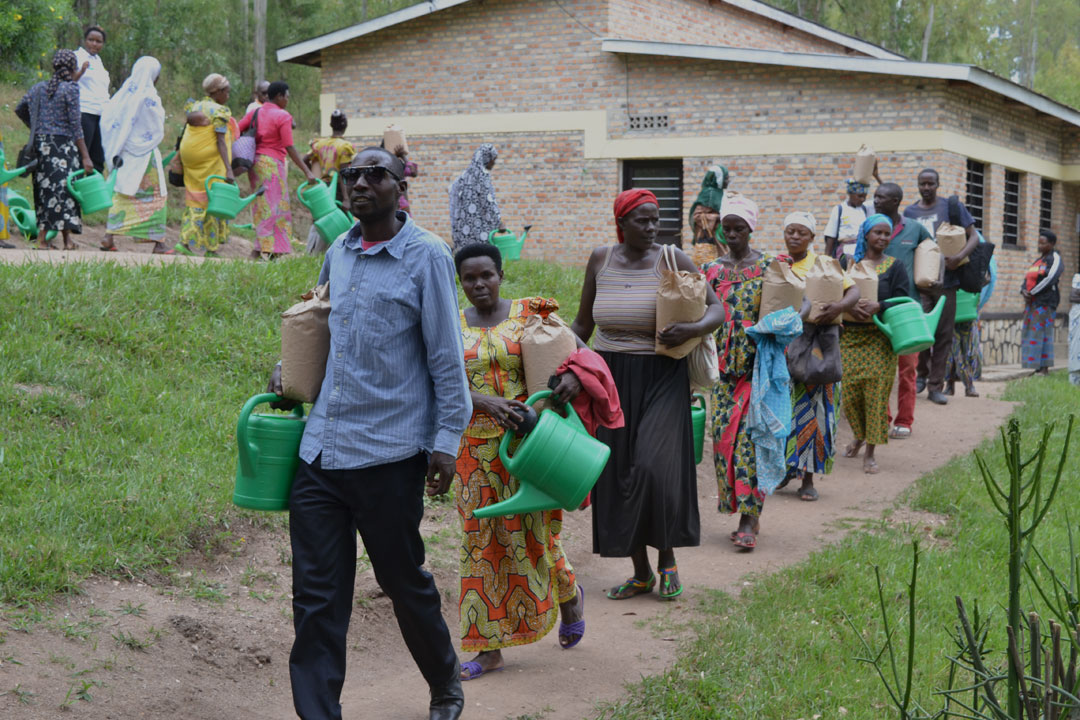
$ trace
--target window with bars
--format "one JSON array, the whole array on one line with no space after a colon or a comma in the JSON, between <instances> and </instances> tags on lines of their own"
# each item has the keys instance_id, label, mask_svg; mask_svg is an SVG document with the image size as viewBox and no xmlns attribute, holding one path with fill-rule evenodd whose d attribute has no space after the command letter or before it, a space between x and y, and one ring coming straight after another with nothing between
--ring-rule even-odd
<instances>
[{"instance_id":1,"label":"window with bars","mask_svg":"<svg viewBox=\"0 0 1080 720\"><path fill-rule=\"evenodd\" d=\"M1018 242L1019 216L1020 172L1006 170L1004 184L1004 202L1002 244L1016 246Z\"/></svg>"},{"instance_id":2,"label":"window with bars","mask_svg":"<svg viewBox=\"0 0 1080 720\"><path fill-rule=\"evenodd\" d=\"M668 244L680 244L682 225L683 165L682 159L671 160L630 160L623 162L622 190L641 188L651 190L657 197L659 203L660 221L658 241Z\"/></svg>"},{"instance_id":3,"label":"window with bars","mask_svg":"<svg viewBox=\"0 0 1080 720\"><path fill-rule=\"evenodd\" d=\"M977 229L983 231L983 223L985 196L985 164L968 158L967 162L966 185L966 197L965 204L973 218Z\"/></svg>"},{"instance_id":4,"label":"window with bars","mask_svg":"<svg viewBox=\"0 0 1080 720\"><path fill-rule=\"evenodd\" d=\"M1040 206L1039 229L1048 229L1051 227L1052 213L1053 181L1042 177L1040 189Z\"/></svg>"}]
</instances>

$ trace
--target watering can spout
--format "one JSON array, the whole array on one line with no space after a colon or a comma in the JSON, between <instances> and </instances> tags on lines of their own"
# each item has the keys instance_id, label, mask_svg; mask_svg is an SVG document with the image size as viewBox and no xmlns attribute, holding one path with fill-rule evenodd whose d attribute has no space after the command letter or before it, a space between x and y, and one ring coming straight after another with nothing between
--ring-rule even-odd
<instances>
[{"instance_id":1,"label":"watering can spout","mask_svg":"<svg viewBox=\"0 0 1080 720\"><path fill-rule=\"evenodd\" d=\"M246 208L257 198L262 195L267 191L264 185L257 190L246 198L241 199L240 211Z\"/></svg>"},{"instance_id":2,"label":"watering can spout","mask_svg":"<svg viewBox=\"0 0 1080 720\"><path fill-rule=\"evenodd\" d=\"M5 184L12 180L22 176L27 171L31 170L36 167L38 163L38 159L36 158L24 166L10 170L6 170L0 169L0 185Z\"/></svg>"},{"instance_id":3,"label":"watering can spout","mask_svg":"<svg viewBox=\"0 0 1080 720\"><path fill-rule=\"evenodd\" d=\"M518 491L511 497L500 502L475 510L473 514L476 518L486 518L496 516L503 516L523 514L535 511L536 507L560 507L560 503L549 495L533 485L527 484L521 484Z\"/></svg>"},{"instance_id":4,"label":"watering can spout","mask_svg":"<svg viewBox=\"0 0 1080 720\"><path fill-rule=\"evenodd\" d=\"M931 312L927 314L927 322L928 328L931 334L936 334L936 330L943 310L945 300L945 296L943 294L938 300Z\"/></svg>"}]
</instances>

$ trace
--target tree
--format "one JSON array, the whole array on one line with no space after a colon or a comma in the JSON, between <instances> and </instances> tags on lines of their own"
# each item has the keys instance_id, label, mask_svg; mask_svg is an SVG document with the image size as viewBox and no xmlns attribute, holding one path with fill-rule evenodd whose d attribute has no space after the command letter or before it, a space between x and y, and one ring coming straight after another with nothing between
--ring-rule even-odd
<instances>
[{"instance_id":1,"label":"tree","mask_svg":"<svg viewBox=\"0 0 1080 720\"><path fill-rule=\"evenodd\" d=\"M0 12L0 57L4 58L0 66L0 80L13 81L22 78L35 78L46 70L51 71L51 56L57 48L56 38L59 31L72 20L71 0L6 0Z\"/></svg>"}]
</instances>

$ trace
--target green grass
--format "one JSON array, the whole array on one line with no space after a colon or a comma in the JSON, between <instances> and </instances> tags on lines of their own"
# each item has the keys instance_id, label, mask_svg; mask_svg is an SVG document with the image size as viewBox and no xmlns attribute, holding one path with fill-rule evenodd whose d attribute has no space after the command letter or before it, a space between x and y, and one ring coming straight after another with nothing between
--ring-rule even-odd
<instances>
[{"instance_id":1,"label":"green grass","mask_svg":"<svg viewBox=\"0 0 1080 720\"><path fill-rule=\"evenodd\" d=\"M845 618L845 613L874 648L882 643L881 623L876 608L875 565L881 568L892 623L906 617L905 584L911 571L910 535L905 529L874 522L797 565L771 575L760 576L736 598L719 592L696 592L702 614L696 630L672 670L632 686L623 702L603 708L600 717L623 720L645 718L690 720L721 717L790 718L839 717L844 707L850 719L896 717L872 668L855 660L862 650ZM934 535L945 542L924 542L916 611L919 637L914 697L936 708L930 692L946 685L947 654L954 649L949 636L956 623L955 595L963 598L970 611L976 598L984 612L992 611L991 658L998 665L1003 658L1008 546L1002 519L991 506L971 455L956 459L920 480L906 498L914 508L949 516L948 529ZM1069 385L1063 372L1047 378L1024 379L1009 385L1005 399L1025 402L1015 412L1024 433L1024 456L1029 455L1042 425L1080 407L1080 390ZM1062 568L1068 554L1067 511L1075 522L1080 495L1080 452L1075 436L1058 499L1034 541L1048 560ZM986 442L979 448L1000 482L1005 482L1000 440ZM1051 446L1060 452L1065 422L1059 422ZM1043 607L1025 592L1024 601L1037 610Z\"/></svg>"}]
</instances>

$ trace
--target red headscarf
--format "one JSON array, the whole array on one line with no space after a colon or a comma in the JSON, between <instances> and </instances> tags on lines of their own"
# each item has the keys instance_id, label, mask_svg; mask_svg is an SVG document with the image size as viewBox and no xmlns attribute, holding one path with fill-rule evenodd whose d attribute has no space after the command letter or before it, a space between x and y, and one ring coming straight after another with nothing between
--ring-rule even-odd
<instances>
[{"instance_id":1,"label":"red headscarf","mask_svg":"<svg viewBox=\"0 0 1080 720\"><path fill-rule=\"evenodd\" d=\"M639 206L651 203L659 206L657 198L651 191L644 189L630 189L619 194L615 200L614 205L614 214L617 221ZM617 225L617 239L620 244L624 242L622 229Z\"/></svg>"}]
</instances>

